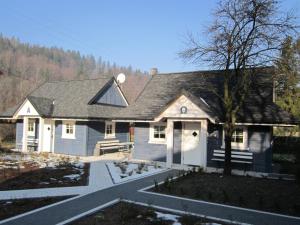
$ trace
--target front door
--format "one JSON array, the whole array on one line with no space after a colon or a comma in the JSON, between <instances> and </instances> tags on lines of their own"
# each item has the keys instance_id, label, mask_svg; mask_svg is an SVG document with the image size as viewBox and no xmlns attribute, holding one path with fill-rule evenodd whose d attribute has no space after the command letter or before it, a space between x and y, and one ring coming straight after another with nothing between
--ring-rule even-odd
<instances>
[{"instance_id":1,"label":"front door","mask_svg":"<svg viewBox=\"0 0 300 225\"><path fill-rule=\"evenodd\" d=\"M201 166L201 154L200 141L201 123L199 122L183 122L182 125L182 148L182 160L183 164L190 165Z\"/></svg>"},{"instance_id":2,"label":"front door","mask_svg":"<svg viewBox=\"0 0 300 225\"><path fill-rule=\"evenodd\" d=\"M45 119L44 123L43 138L43 147L42 151L47 152L51 152L52 147L53 131L53 124L52 120Z\"/></svg>"}]
</instances>

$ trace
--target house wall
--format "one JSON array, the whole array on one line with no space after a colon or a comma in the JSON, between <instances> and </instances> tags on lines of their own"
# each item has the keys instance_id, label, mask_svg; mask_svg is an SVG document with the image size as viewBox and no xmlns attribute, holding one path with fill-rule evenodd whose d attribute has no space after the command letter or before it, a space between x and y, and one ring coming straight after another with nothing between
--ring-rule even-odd
<instances>
[{"instance_id":1,"label":"house wall","mask_svg":"<svg viewBox=\"0 0 300 225\"><path fill-rule=\"evenodd\" d=\"M54 149L54 153L72 155L81 156L85 156L87 153L87 133L88 127L85 122L76 121L75 128L75 139L68 139L62 138L62 121L56 121L55 124L55 132Z\"/></svg>"},{"instance_id":2,"label":"house wall","mask_svg":"<svg viewBox=\"0 0 300 225\"><path fill-rule=\"evenodd\" d=\"M149 143L149 134L150 130L149 127L149 123L137 123L135 124L134 137L134 142L133 159L147 160L152 161L157 161L166 162L166 154L167 148L166 144L153 144Z\"/></svg>"},{"instance_id":3,"label":"house wall","mask_svg":"<svg viewBox=\"0 0 300 225\"><path fill-rule=\"evenodd\" d=\"M271 146L272 134L272 128L268 126L248 126L248 141L249 151L253 153L253 164L232 163L232 166L234 169L247 170L259 172L272 172L272 150ZM207 166L212 167L223 168L223 162L215 161L211 160L213 157L213 150L217 149L221 149L223 136L222 133L222 126L215 126L209 123L208 130L207 157Z\"/></svg>"},{"instance_id":4,"label":"house wall","mask_svg":"<svg viewBox=\"0 0 300 225\"><path fill-rule=\"evenodd\" d=\"M95 146L98 141L104 140L105 130L105 122L95 121L89 121L88 124L88 129L87 148L87 155L92 156L94 151Z\"/></svg>"},{"instance_id":5,"label":"house wall","mask_svg":"<svg viewBox=\"0 0 300 225\"><path fill-rule=\"evenodd\" d=\"M182 133L182 123L180 122L174 122L174 134L173 132L174 137L173 156L173 163L178 164L182 163L181 162L181 151Z\"/></svg>"},{"instance_id":6,"label":"house wall","mask_svg":"<svg viewBox=\"0 0 300 225\"><path fill-rule=\"evenodd\" d=\"M94 151L95 146L98 141L103 141L105 134L105 122L101 121L90 121L84 122L80 121L76 121L75 128L75 139L68 139L62 138L62 121L55 121L55 130L54 151L55 153L62 154L81 156L92 156ZM116 138L121 142L129 142L129 123L116 123ZM22 144L23 128L23 120L18 120L16 124L16 147L20 148ZM39 132L39 124L37 118L36 124L36 128L35 137L38 138Z\"/></svg>"},{"instance_id":7,"label":"house wall","mask_svg":"<svg viewBox=\"0 0 300 225\"><path fill-rule=\"evenodd\" d=\"M96 101L97 103L101 103L113 105L123 106L127 106L126 102L125 101L121 95L119 90L118 89L117 85L114 83L111 84L113 85L108 86L99 96Z\"/></svg>"},{"instance_id":8,"label":"house wall","mask_svg":"<svg viewBox=\"0 0 300 225\"><path fill-rule=\"evenodd\" d=\"M23 133L23 120L17 120L16 127L16 149L20 149L22 145ZM39 137L39 119L36 119L35 124L35 135L33 136L27 136L30 138L34 138L38 139Z\"/></svg>"},{"instance_id":9,"label":"house wall","mask_svg":"<svg viewBox=\"0 0 300 225\"><path fill-rule=\"evenodd\" d=\"M88 128L87 145L87 155L91 157L94 153L94 149L97 142L105 140L105 122L101 121L89 121L87 124ZM118 139L121 142L128 142L129 140L129 123L116 123L115 134L116 132L116 138L114 139Z\"/></svg>"},{"instance_id":10,"label":"house wall","mask_svg":"<svg viewBox=\"0 0 300 225\"><path fill-rule=\"evenodd\" d=\"M16 127L16 149L20 149L22 145L23 129L23 120L17 120Z\"/></svg>"}]
</instances>

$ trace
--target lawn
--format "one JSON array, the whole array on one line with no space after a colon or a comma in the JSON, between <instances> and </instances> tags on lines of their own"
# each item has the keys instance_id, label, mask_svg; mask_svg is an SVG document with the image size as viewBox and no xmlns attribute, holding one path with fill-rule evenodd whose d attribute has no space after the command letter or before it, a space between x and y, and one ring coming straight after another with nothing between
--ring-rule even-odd
<instances>
[{"instance_id":1,"label":"lawn","mask_svg":"<svg viewBox=\"0 0 300 225\"><path fill-rule=\"evenodd\" d=\"M164 211L156 210L152 208L125 202L121 202L114 205L104 209L86 217L80 219L70 224L73 225L117 225L115 224L122 225L174 225L172 224L181 225L200 225L204 224L208 225L216 221L213 221L203 218L187 215L184 216L178 215ZM220 225L226 223L217 223L217 222L213 225Z\"/></svg>"},{"instance_id":2,"label":"lawn","mask_svg":"<svg viewBox=\"0 0 300 225\"><path fill-rule=\"evenodd\" d=\"M66 197L55 197L27 199L15 200L1 200L0 203L0 209L1 207L0 214L0 220L1 220L21 214L38 208L58 202L68 198L70 198L70 196Z\"/></svg>"},{"instance_id":3,"label":"lawn","mask_svg":"<svg viewBox=\"0 0 300 225\"><path fill-rule=\"evenodd\" d=\"M237 176L223 176L219 174L208 174L201 172L185 172L183 176L181 172L179 179L173 180L169 179L159 186L157 184L150 190L156 192L184 197L218 203L237 206L254 209L291 215L300 216L300 186L295 181L277 180L273 180L264 178L260 178Z\"/></svg>"},{"instance_id":4,"label":"lawn","mask_svg":"<svg viewBox=\"0 0 300 225\"><path fill-rule=\"evenodd\" d=\"M8 151L0 153L0 190L13 190L26 189L43 188L56 187L79 186L83 186L88 184L89 168L89 164L80 162L75 158L57 156L49 154L24 154L16 152L9 152Z\"/></svg>"}]
</instances>

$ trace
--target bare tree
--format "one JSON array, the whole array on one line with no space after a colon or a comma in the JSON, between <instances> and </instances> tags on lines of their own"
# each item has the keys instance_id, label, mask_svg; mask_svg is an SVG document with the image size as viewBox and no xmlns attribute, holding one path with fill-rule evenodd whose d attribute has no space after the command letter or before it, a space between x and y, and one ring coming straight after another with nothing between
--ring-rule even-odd
<instances>
[{"instance_id":1,"label":"bare tree","mask_svg":"<svg viewBox=\"0 0 300 225\"><path fill-rule=\"evenodd\" d=\"M298 28L295 24L295 17L290 13L283 13L279 12L279 6L277 0L221 0L218 7L213 14L215 20L205 33L208 35L208 42L204 45L191 34L188 35L187 43L187 48L183 51L179 53L180 57L187 61L197 64L201 62L205 62L213 68L224 70L224 91L222 95L218 95L223 105L225 112L224 130L225 142L225 157L224 174L227 175L231 174L231 140L237 118L237 114L241 108L248 92L255 69L254 68L273 65L274 60L278 56L284 39L289 35L294 35Z\"/></svg>"}]
</instances>

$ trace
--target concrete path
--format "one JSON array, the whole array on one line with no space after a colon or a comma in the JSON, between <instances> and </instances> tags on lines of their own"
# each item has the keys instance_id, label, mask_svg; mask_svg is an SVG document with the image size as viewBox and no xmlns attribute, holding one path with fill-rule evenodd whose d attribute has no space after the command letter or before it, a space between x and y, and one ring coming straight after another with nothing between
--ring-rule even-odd
<instances>
[{"instance_id":1,"label":"concrete path","mask_svg":"<svg viewBox=\"0 0 300 225\"><path fill-rule=\"evenodd\" d=\"M165 172L114 186L98 191L73 199L33 213L22 216L11 221L0 224L6 224L19 225L23 224L38 225L42 224L46 225L63 224L63 222L102 205L117 199L123 199L142 203L160 207L168 208L174 210L185 211L196 214L228 220L242 222L249 224L266 225L296 225L300 224L300 218L293 217L245 209L200 201L192 200L140 191L143 188L153 185L155 179L158 182L164 181L167 176L177 176L177 170L170 170Z\"/></svg>"},{"instance_id":2,"label":"concrete path","mask_svg":"<svg viewBox=\"0 0 300 225\"><path fill-rule=\"evenodd\" d=\"M129 195L146 186L152 185L155 178L158 182L163 180L175 171L168 171L163 173L144 178L130 182L117 185L111 187L103 190L94 192L80 197L73 200L61 203L49 208L27 215L20 217L15 220L0 224L23 225L54 225L85 212L111 201L120 198L124 198Z\"/></svg>"},{"instance_id":3,"label":"concrete path","mask_svg":"<svg viewBox=\"0 0 300 225\"><path fill-rule=\"evenodd\" d=\"M18 199L25 198L34 198L41 197L58 196L81 195L104 189L109 187L113 185L111 178L105 164L105 161L95 161L90 163L89 185L87 186L62 187L56 188L48 188L32 189L22 190L4 191L0 191L0 200Z\"/></svg>"},{"instance_id":4,"label":"concrete path","mask_svg":"<svg viewBox=\"0 0 300 225\"><path fill-rule=\"evenodd\" d=\"M151 205L160 207L169 208L173 210L177 210L201 215L213 218L219 218L225 220L233 221L242 223L260 225L300 225L300 217L296 218L269 213L253 210L245 209L237 207L232 207L219 204L205 202L203 201L196 201L170 196L160 195L154 194L147 192L138 192L133 195L128 196L127 199L133 201L147 204L151 203Z\"/></svg>"}]
</instances>

